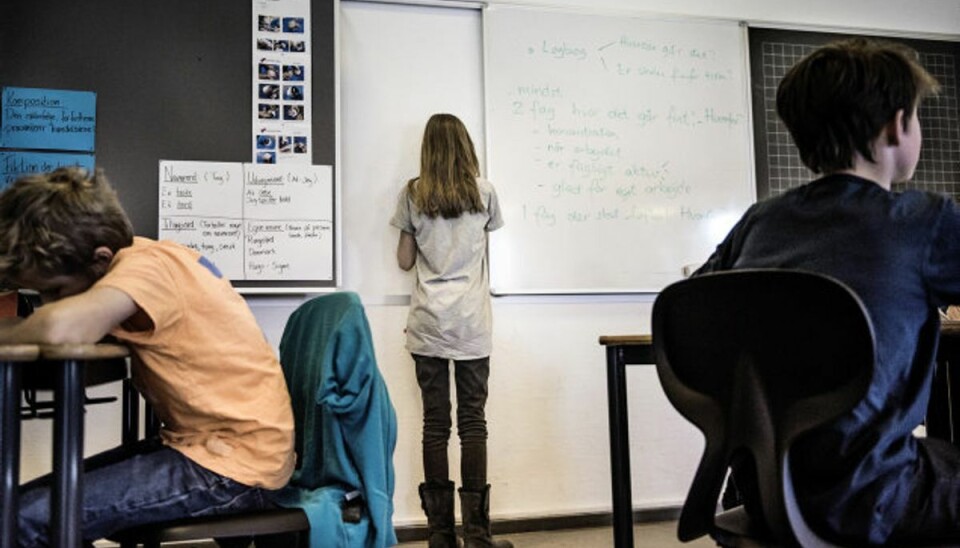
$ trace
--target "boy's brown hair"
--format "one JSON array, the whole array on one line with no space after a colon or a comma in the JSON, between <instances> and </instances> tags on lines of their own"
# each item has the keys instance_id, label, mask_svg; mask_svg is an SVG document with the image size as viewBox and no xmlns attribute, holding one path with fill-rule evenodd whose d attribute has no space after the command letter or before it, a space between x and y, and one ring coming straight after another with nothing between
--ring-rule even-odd
<instances>
[{"instance_id":1,"label":"boy's brown hair","mask_svg":"<svg viewBox=\"0 0 960 548\"><path fill-rule=\"evenodd\" d=\"M424 131L421 149L421 163L420 176L410 181L407 188L415 206L425 215L432 218L440 214L444 218L457 218L464 212L479 213L485 210L476 181L480 169L473 143L463 123L453 114L434 114L428 121Z\"/></svg>"},{"instance_id":2,"label":"boy's brown hair","mask_svg":"<svg viewBox=\"0 0 960 548\"><path fill-rule=\"evenodd\" d=\"M47 173L23 176L0 194L0 278L7 281L26 272L34 272L45 276L74 275L86 272L93 262L95 249L104 245L116 253L119 249L133 245L133 228L114 191L101 170L90 173L83 168L67 167Z\"/></svg>"},{"instance_id":3,"label":"boy's brown hair","mask_svg":"<svg viewBox=\"0 0 960 548\"><path fill-rule=\"evenodd\" d=\"M873 163L871 144L886 124L893 120L898 110L904 110L904 128L915 112L921 98L938 93L939 84L919 63L915 51L901 44L877 40L853 39L825 45L801 60L788 71L777 89L777 111L793 137L805 165L816 173L832 173L853 167L855 152Z\"/></svg>"}]
</instances>

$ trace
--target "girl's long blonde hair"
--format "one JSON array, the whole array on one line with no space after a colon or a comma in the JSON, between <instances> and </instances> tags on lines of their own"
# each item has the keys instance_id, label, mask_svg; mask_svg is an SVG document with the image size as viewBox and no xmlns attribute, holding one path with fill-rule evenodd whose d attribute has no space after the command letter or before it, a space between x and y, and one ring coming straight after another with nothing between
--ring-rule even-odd
<instances>
[{"instance_id":1,"label":"girl's long blonde hair","mask_svg":"<svg viewBox=\"0 0 960 548\"><path fill-rule=\"evenodd\" d=\"M424 132L421 150L421 167L419 177L410 180L407 185L407 191L417 209L432 219L439 215L446 219L459 217L463 212L478 213L485 211L476 181L479 174L479 166L473 143L463 123L453 114L434 114L427 122Z\"/></svg>"}]
</instances>

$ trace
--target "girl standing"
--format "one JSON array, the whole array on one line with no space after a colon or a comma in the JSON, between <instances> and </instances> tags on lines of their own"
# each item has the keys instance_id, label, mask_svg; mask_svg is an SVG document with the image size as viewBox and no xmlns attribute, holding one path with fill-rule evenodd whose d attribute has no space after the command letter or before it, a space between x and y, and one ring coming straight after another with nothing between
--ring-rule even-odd
<instances>
[{"instance_id":1,"label":"girl standing","mask_svg":"<svg viewBox=\"0 0 960 548\"><path fill-rule=\"evenodd\" d=\"M416 285L412 295L407 326L407 348L414 358L418 383L421 389L424 417L422 445L425 481L419 487L422 505L428 519L429 548L455 548L453 482L449 479L447 447L451 429L449 361L453 360L457 399L457 429L461 444L461 504L465 548L480 547L512 548L511 542L491 539L487 474L487 432L484 409L487 398L492 322L487 265L487 233L504 225L492 183L479 177L479 166L472 140L461 120L450 114L434 114L427 123L422 142L420 176L409 181L400 196L391 225L401 230L397 253L399 267L406 271L416 266Z\"/></svg>"}]
</instances>

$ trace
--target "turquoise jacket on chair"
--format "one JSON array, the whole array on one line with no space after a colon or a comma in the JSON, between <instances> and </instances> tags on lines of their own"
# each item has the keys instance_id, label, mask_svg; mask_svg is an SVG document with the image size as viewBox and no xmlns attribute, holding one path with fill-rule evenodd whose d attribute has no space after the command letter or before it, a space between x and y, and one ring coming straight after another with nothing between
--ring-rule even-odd
<instances>
[{"instance_id":1,"label":"turquoise jacket on chair","mask_svg":"<svg viewBox=\"0 0 960 548\"><path fill-rule=\"evenodd\" d=\"M350 291L312 298L294 311L287 322L280 345L280 359L291 396L295 420L298 467L287 487L278 493L277 502L284 506L298 506L304 509L310 522L310 544L312 548L366 547L375 548L395 545L397 541L392 523L394 483L393 455L397 437L396 415L383 379L377 367L368 321L359 297ZM362 495L365 511L359 523L345 522L340 511L348 492Z\"/></svg>"}]
</instances>

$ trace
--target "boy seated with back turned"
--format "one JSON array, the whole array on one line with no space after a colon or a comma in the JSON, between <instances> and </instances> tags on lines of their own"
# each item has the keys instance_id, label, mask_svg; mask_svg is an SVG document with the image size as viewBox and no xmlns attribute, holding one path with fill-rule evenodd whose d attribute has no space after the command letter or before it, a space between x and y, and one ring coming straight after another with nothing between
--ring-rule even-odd
<instances>
[{"instance_id":1,"label":"boy seated with back turned","mask_svg":"<svg viewBox=\"0 0 960 548\"><path fill-rule=\"evenodd\" d=\"M798 442L792 453L792 470L800 507L813 530L833 540L856 545L888 543L898 545L922 542L960 540L960 449L940 440L915 438L911 433L924 419L930 394L940 324L938 306L960 303L960 210L950 197L918 191L891 192L891 184L910 179L920 157L921 127L916 113L920 99L937 91L938 83L918 64L915 52L891 43L855 40L824 46L800 61L785 76L777 91L777 109L808 168L825 176L779 196L753 205L695 275L731 269L775 267L801 269L830 275L849 285L866 304L876 332L876 363L872 383L864 400L830 427L809 434ZM754 488L736 468L734 474L748 507L758 503Z\"/></svg>"},{"instance_id":2,"label":"boy seated with back turned","mask_svg":"<svg viewBox=\"0 0 960 548\"><path fill-rule=\"evenodd\" d=\"M0 322L0 343L94 343L109 333L132 348L132 380L163 422L160 438L113 450L85 461L82 537L89 542L130 526L201 514L226 513L268 507L264 491L283 488L294 469L292 409L282 370L246 303L205 257L179 244L133 237L132 226L102 172L91 174L80 168L63 168L50 173L20 178L0 195L0 277L6 285L37 290L44 304L26 319ZM49 479L43 478L22 486L19 537L21 547L49 545Z\"/></svg>"}]
</instances>

